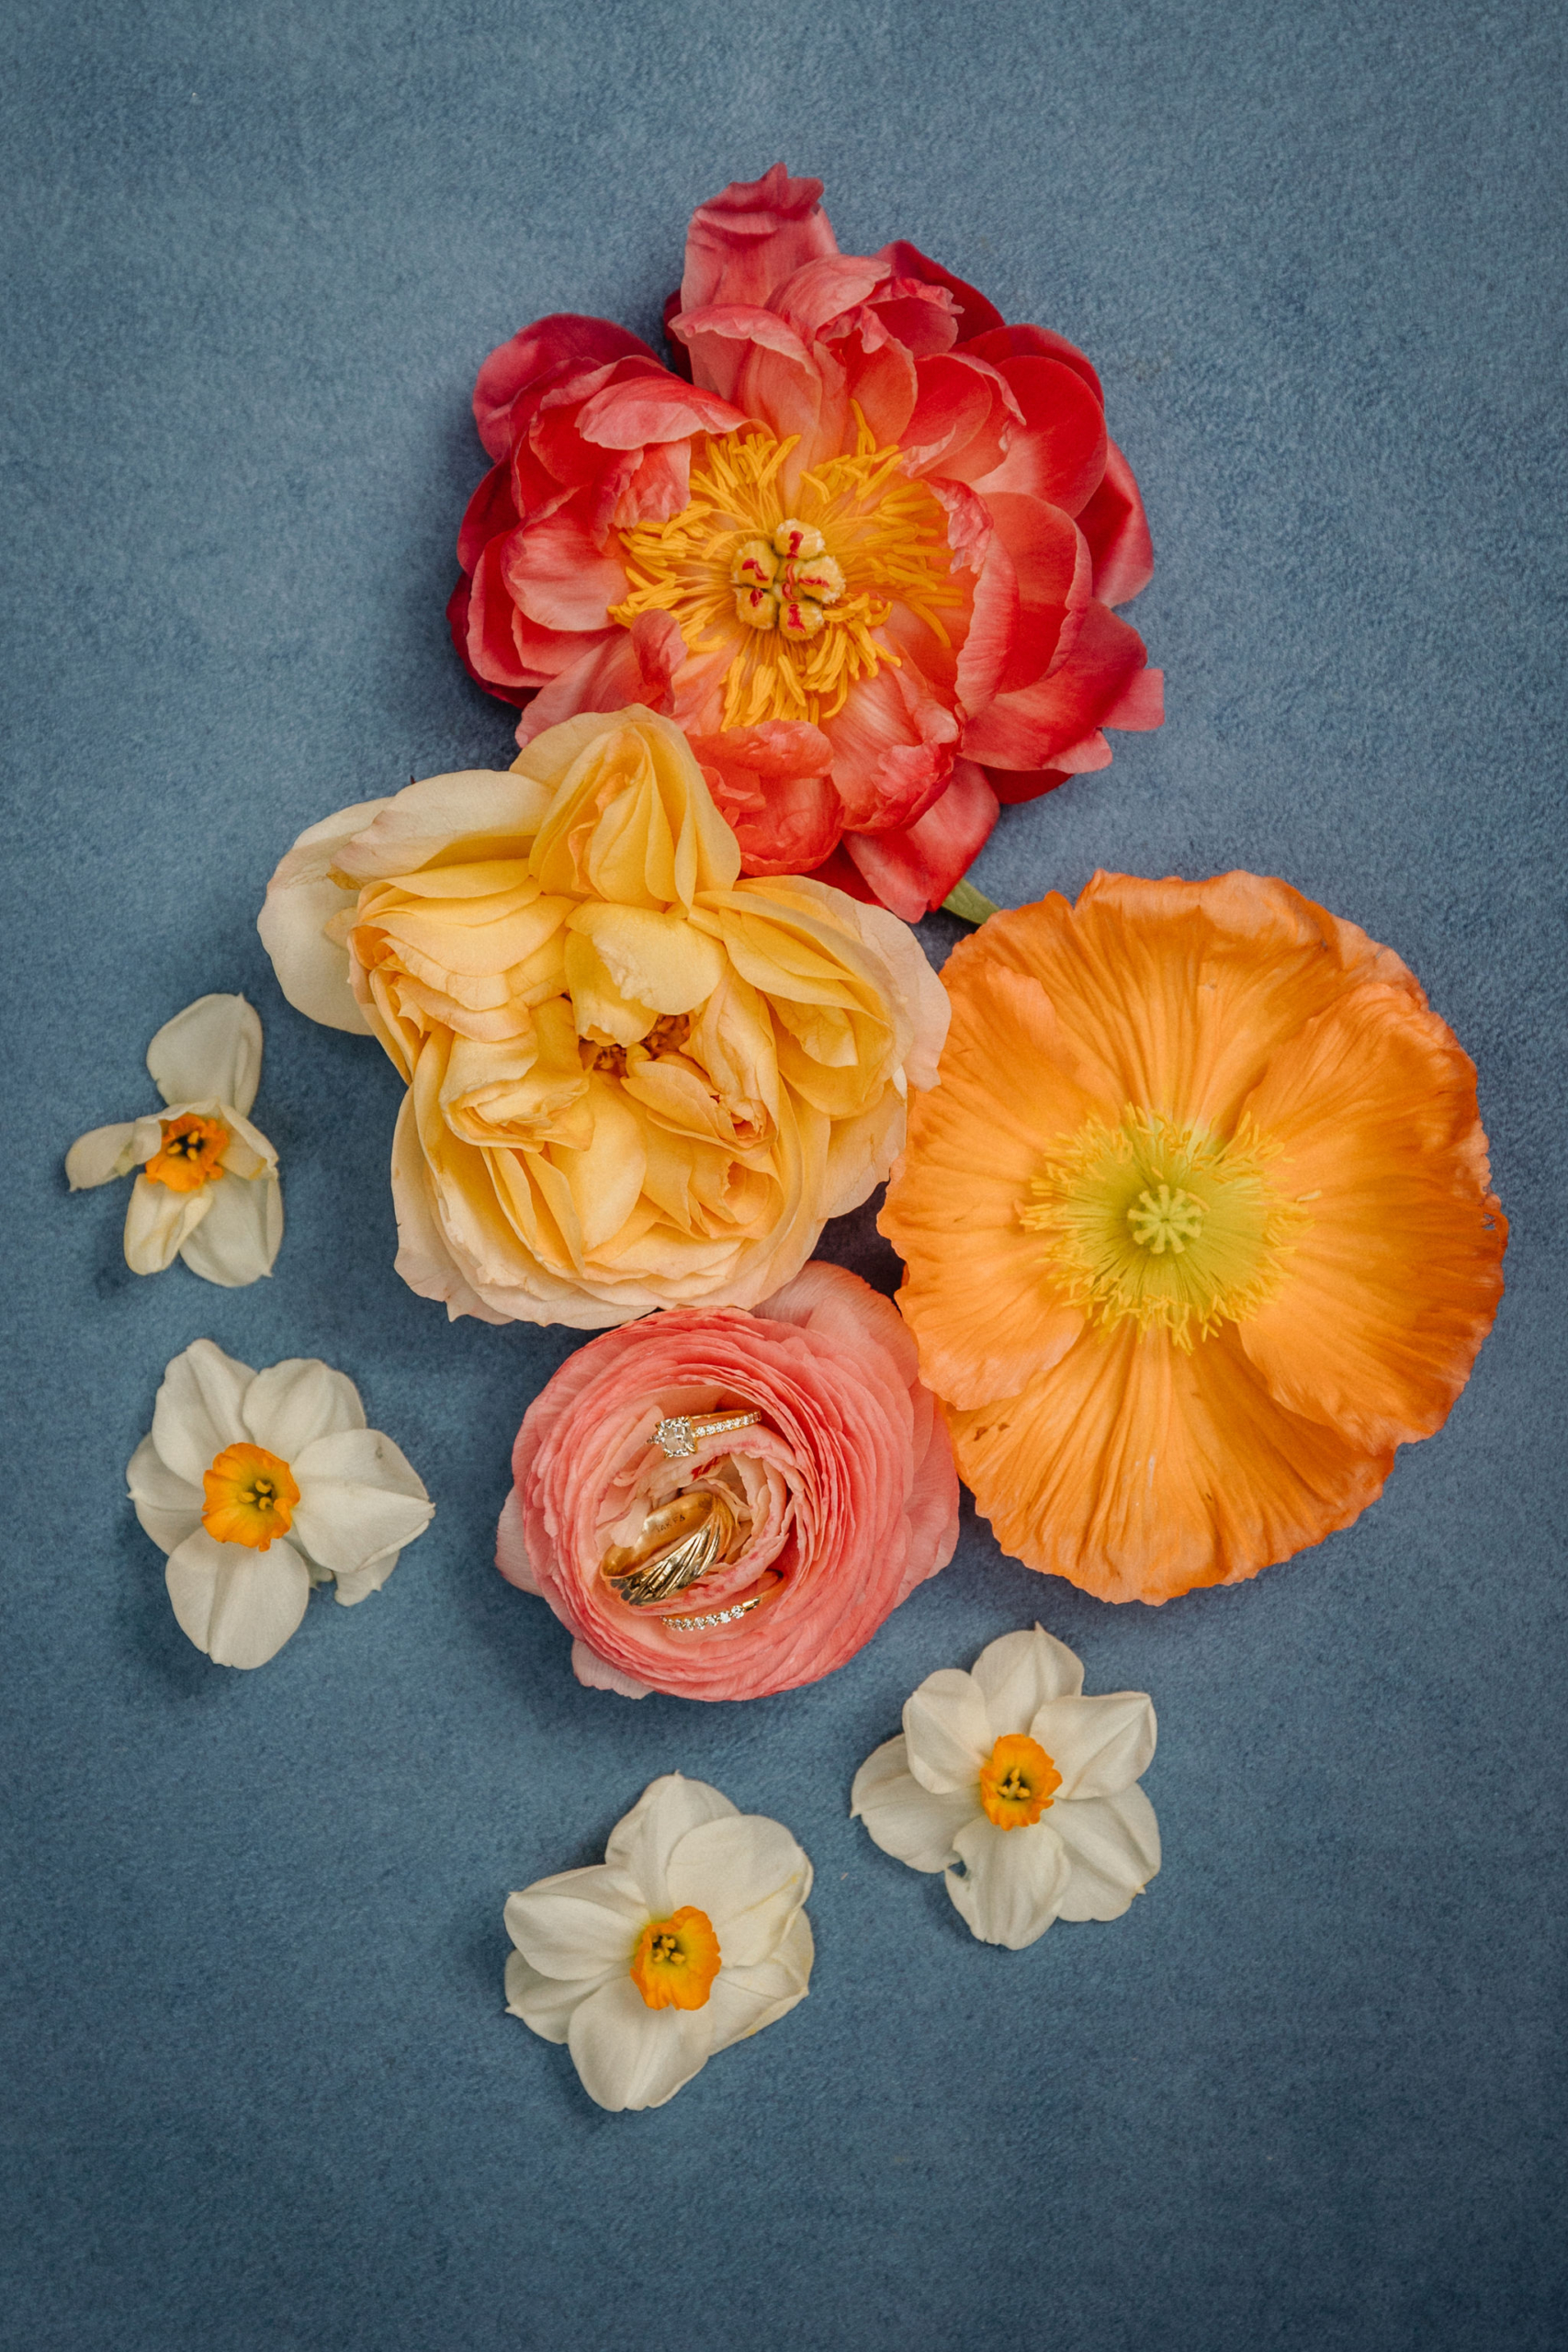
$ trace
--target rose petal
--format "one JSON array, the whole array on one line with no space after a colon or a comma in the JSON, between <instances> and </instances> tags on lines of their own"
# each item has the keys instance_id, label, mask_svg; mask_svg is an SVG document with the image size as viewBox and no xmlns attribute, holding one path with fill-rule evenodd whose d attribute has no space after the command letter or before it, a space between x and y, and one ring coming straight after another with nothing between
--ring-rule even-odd
<instances>
[{"instance_id":1,"label":"rose petal","mask_svg":"<svg viewBox=\"0 0 1568 2352\"><path fill-rule=\"evenodd\" d=\"M964 1876L949 1870L945 1879L951 1900L979 1939L1020 1951L1038 1939L1058 1915L1071 1871L1066 1849L1048 1820L1004 1830L979 1815L957 1834L953 1845L964 1865Z\"/></svg>"},{"instance_id":2,"label":"rose petal","mask_svg":"<svg viewBox=\"0 0 1568 2352\"><path fill-rule=\"evenodd\" d=\"M880 1746L858 1770L852 1791L851 1817L861 1817L869 1835L883 1850L924 1873L940 1871L955 1860L954 1839L959 1830L975 1816L977 1800L972 1790L938 1794L923 1787L908 1770L907 1740L901 1735Z\"/></svg>"},{"instance_id":3,"label":"rose petal","mask_svg":"<svg viewBox=\"0 0 1568 2352\"><path fill-rule=\"evenodd\" d=\"M276 1538L264 1554L243 1545L218 1543L199 1527L169 1556L164 1577L177 1622L189 1639L216 1663L250 1670L266 1662L284 1645L303 1618L311 1582L304 1560L286 1539Z\"/></svg>"}]
</instances>

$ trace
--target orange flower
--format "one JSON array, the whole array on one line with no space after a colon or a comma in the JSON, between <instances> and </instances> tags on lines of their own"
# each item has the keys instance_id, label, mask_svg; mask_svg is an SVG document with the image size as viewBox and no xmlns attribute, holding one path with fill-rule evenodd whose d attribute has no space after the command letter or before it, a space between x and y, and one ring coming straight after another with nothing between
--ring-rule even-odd
<instances>
[{"instance_id":1,"label":"orange flower","mask_svg":"<svg viewBox=\"0 0 1568 2352\"><path fill-rule=\"evenodd\" d=\"M1158 1602L1201 1584L1237 1581L1348 1524L1382 1490L1397 1445L1435 1432L1461 1391L1496 1309L1507 1227L1491 1185L1472 1065L1398 956L1279 881L1237 873L1197 884L1097 874L1074 908L1060 896L990 920L945 967L954 1015L936 1091L911 1100L908 1145L880 1221L908 1268L900 1304L919 1342L922 1377L947 1404L961 1472L1006 1549L1106 1599Z\"/></svg>"}]
</instances>

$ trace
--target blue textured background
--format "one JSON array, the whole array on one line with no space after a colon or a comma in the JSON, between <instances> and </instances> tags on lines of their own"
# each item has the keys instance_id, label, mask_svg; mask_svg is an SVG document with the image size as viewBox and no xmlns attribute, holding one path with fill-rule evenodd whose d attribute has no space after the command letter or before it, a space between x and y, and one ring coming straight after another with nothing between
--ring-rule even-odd
<instances>
[{"instance_id":1,"label":"blue textured background","mask_svg":"<svg viewBox=\"0 0 1568 2352\"><path fill-rule=\"evenodd\" d=\"M3 26L6 423L3 2345L24 2352L1250 2352L1251 2347L1544 2347L1567 2342L1561 1907L1563 1886L1563 89L1567 17L1545 4L9 6ZM391 1274L393 1072L373 1046L310 1029L281 1002L251 927L266 875L294 832L337 806L468 763L502 764L507 719L460 674L442 622L454 532L483 462L467 413L476 364L497 340L559 307L655 329L691 206L782 155L829 181L829 204L849 251L905 235L980 283L1009 313L1066 330L1104 370L1112 426L1147 497L1159 570L1134 616L1168 671L1162 734L1121 738L1111 771L1004 817L976 878L1011 901L1089 874L1275 870L1399 948L1479 1062L1483 1109L1514 1221L1510 1289L1451 1422L1350 1532L1235 1591L1119 1612L1029 1575L969 1519L954 1566L829 1683L743 1710L581 1691L566 1637L489 1566L507 1444L526 1401L572 1344L567 1334L449 1327ZM586 2102L562 2052L502 2017L502 1898L541 1872L597 1857L605 1831L656 1771L708 1776L744 1806L776 1813L818 1863L818 1963L809 2001L645 2118L607 2118ZM873 1849L845 1815L857 1764L921 1676L1038 1613L1085 1657L1091 1688L1146 1688L1163 1726L1148 1782L1166 1836L1166 1866L1122 1923L1056 1929L1021 1957L976 1945L926 1882ZM360 1382L371 1416L421 1466L439 1504L386 1593L351 1614L319 1600L288 1650L253 1677L213 1669L176 1632L160 1562L121 1498L164 1360L202 1332L254 1363L320 1351ZM261 1006L268 1055L256 1116L282 1150L289 1231L274 1281L227 1295L183 1269L139 1283L120 1260L124 1192L67 1199L60 1156L79 1131L152 1101L141 1057L153 1028L206 989L243 989ZM834 1251L891 1280L863 1217Z\"/></svg>"}]
</instances>

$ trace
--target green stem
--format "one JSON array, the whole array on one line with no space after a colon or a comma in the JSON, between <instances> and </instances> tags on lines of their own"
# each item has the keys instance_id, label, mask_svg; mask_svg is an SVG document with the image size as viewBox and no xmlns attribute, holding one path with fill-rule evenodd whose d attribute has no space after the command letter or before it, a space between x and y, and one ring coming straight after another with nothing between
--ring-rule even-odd
<instances>
[{"instance_id":1,"label":"green stem","mask_svg":"<svg viewBox=\"0 0 1568 2352\"><path fill-rule=\"evenodd\" d=\"M942 902L943 910L976 926L999 911L998 906L966 880L961 880Z\"/></svg>"}]
</instances>

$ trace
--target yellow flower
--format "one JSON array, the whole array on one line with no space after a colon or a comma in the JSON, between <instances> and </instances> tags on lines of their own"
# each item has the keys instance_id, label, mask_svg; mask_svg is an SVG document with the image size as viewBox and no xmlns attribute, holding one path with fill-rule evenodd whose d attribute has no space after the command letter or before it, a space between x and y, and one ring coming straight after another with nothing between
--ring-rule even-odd
<instances>
[{"instance_id":1,"label":"yellow flower","mask_svg":"<svg viewBox=\"0 0 1568 2352\"><path fill-rule=\"evenodd\" d=\"M946 998L910 933L885 911L801 876L740 879L739 848L680 729L639 707L576 718L536 737L508 774L468 772L424 780L389 800L348 809L303 835L274 876L259 926L287 996L313 1019L377 1035L410 1086L392 1149L401 1274L457 1314L602 1329L665 1305L755 1305L807 1262L825 1220L857 1205L884 1177L902 1143L908 1087L931 1085L947 1021Z\"/></svg>"}]
</instances>

